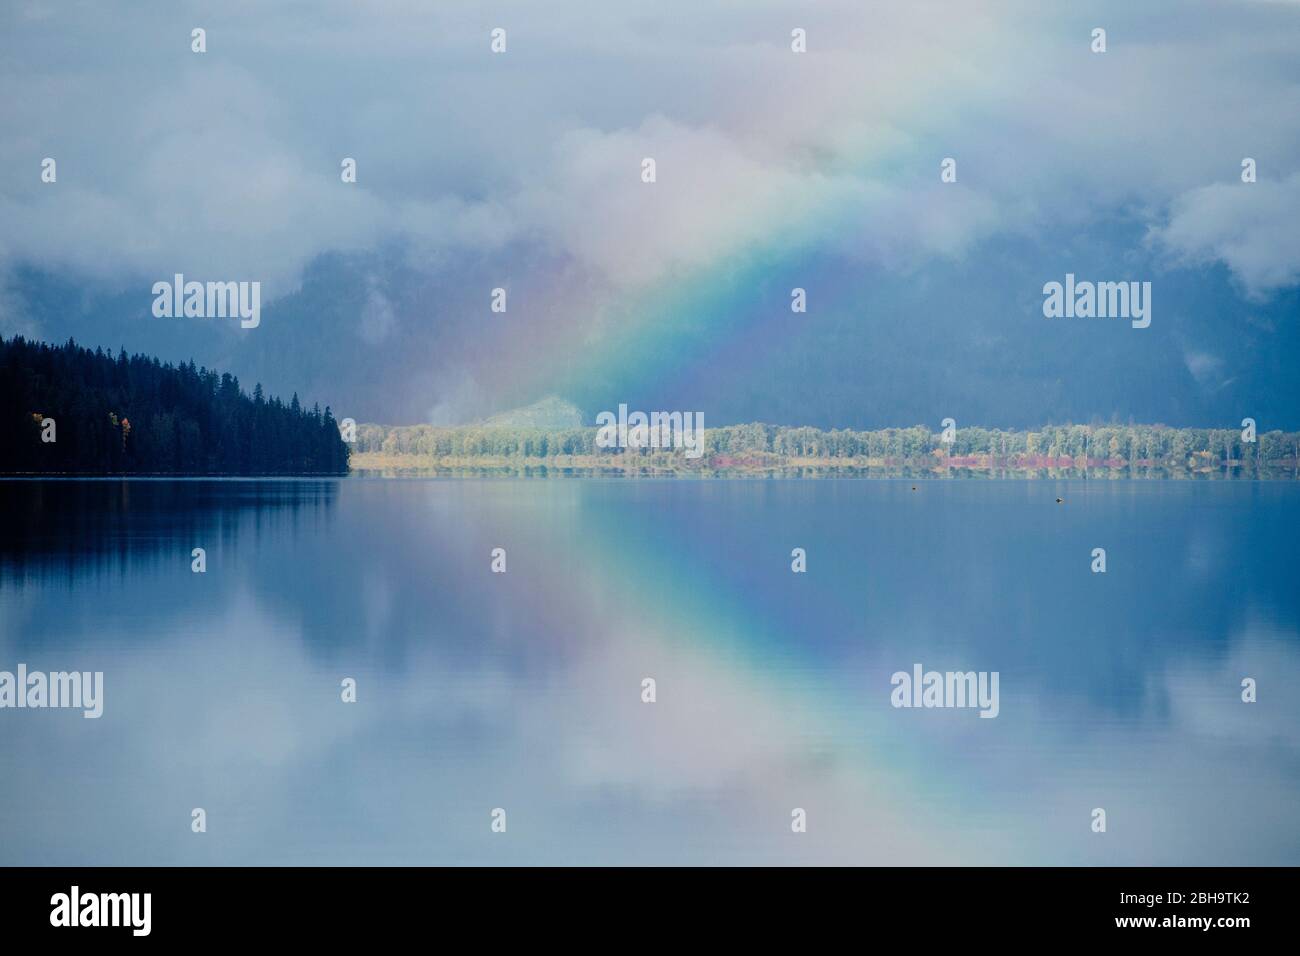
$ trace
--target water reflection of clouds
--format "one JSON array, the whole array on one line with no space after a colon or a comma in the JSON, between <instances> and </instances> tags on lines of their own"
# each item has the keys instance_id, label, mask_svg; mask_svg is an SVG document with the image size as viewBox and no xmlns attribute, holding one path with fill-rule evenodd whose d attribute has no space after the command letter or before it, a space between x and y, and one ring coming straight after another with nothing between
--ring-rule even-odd
<instances>
[{"instance_id":1,"label":"water reflection of clouds","mask_svg":"<svg viewBox=\"0 0 1300 956\"><path fill-rule=\"evenodd\" d=\"M750 559L753 494L710 488L706 498L738 528L730 549L674 537L672 522L695 515L688 492L576 483L471 483L343 483L331 520L262 524L242 531L226 571L204 579L210 594L185 613L121 615L119 603L74 618L46 618L44 608L68 595L38 577L0 591L0 621L21 623L30 633L0 637L0 649L68 652L106 662L107 705L98 736L26 713L21 733L0 738L0 822L14 837L0 853L5 862L687 862L990 863L1294 862L1297 848L1276 834L1294 831L1295 738L1300 712L1277 692L1300 677L1294 626L1249 624L1227 642L1206 634L1113 659L1139 687L1135 706L1117 711L1047 665L1103 652L1067 640L1057 652L1029 646L1029 667L1003 633L965 626L927 645L926 618L913 616L852 643L825 633L844 610L816 613L829 593L817 579L799 629L763 614L769 599L737 585L734 564ZM931 651L1005 659L1002 716L989 722L968 713L901 713L888 708L888 675L898 655L929 662ZM168 587L172 572L146 563L128 566L117 582L129 604ZM1263 697L1258 705L1239 704L1239 677L1255 669ZM1113 829L1102 839L1087 830L1089 809L1107 806ZM508 838L488 833L488 810L500 805L511 813ZM507 576L488 572L488 552L499 543L511 551ZM189 807L209 810L209 834L189 833ZM341 677L359 678L359 704L339 702ZM809 810L809 833L789 833L792 807ZM640 703L640 679L657 678L659 702ZM147 539L162 550L175 544L164 520ZM647 501L658 503L659 531L647 531ZM961 600L944 613L966 621ZM74 580L73 596L99 595Z\"/></svg>"},{"instance_id":2,"label":"water reflection of clouds","mask_svg":"<svg viewBox=\"0 0 1300 956\"><path fill-rule=\"evenodd\" d=\"M1290 752L1291 760L1300 757L1300 699L1293 690L1300 685L1300 635L1294 630L1252 621L1233 636L1227 653L1219 660L1192 659L1174 662L1160 678L1171 725L1206 741L1220 741L1238 748L1263 752L1280 747ZM1248 676L1256 681L1257 698L1254 703L1244 703L1241 680Z\"/></svg>"}]
</instances>

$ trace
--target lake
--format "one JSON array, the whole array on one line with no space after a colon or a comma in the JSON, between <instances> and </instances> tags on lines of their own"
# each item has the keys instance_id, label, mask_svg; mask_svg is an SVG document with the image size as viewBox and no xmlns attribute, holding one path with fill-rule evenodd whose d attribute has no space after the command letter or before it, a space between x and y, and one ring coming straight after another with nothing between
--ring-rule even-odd
<instances>
[{"instance_id":1,"label":"lake","mask_svg":"<svg viewBox=\"0 0 1300 956\"><path fill-rule=\"evenodd\" d=\"M1300 484L1268 481L404 479L348 478L334 480L0 481L0 670L103 672L102 717L86 720L78 709L0 709L0 865L18 864L1300 864ZM969 707L893 707L892 675L914 669L999 674L996 718ZM205 810L207 832L192 832L192 809ZM1256 681L1258 700L1243 703L1243 678ZM807 571L792 573L793 549L804 549ZM206 571L193 572L193 548L205 549ZM1105 548L1106 573L1093 573L1095 548ZM356 702L342 701L344 679L355 680ZM492 572L495 548L504 549L505 573ZM792 832L794 810L803 810L807 832ZM1105 809L1106 832L1093 832L1096 808Z\"/></svg>"}]
</instances>

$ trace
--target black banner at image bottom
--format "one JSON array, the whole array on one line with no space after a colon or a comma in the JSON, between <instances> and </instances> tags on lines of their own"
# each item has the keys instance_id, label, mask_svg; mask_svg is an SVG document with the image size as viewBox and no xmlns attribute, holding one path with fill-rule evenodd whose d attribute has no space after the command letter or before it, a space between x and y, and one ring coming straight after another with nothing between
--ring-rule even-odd
<instances>
[{"instance_id":1,"label":"black banner at image bottom","mask_svg":"<svg viewBox=\"0 0 1300 956\"><path fill-rule=\"evenodd\" d=\"M967 938L976 927L984 939L1098 936L1188 940L1193 936L1225 942L1280 928L1294 870L1267 868L1063 868L599 869L293 868L13 868L1 871L0 915L7 939L73 940L80 945L102 941L229 941L277 939L326 942L398 940L433 923L499 936L561 932L568 936L676 931L758 938L781 929L859 933L884 924L923 927L927 938Z\"/></svg>"}]
</instances>

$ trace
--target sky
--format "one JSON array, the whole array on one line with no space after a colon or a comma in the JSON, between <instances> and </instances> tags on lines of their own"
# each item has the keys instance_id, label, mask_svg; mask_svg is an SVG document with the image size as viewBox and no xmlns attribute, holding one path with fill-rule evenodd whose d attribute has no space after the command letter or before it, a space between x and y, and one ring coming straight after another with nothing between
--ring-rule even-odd
<instances>
[{"instance_id":1,"label":"sky","mask_svg":"<svg viewBox=\"0 0 1300 956\"><path fill-rule=\"evenodd\" d=\"M1022 427L1069 421L1131 421L1228 428L1254 416L1262 430L1300 427L1300 331L1300 3L1266 0L1061 4L1025 2L518 2L326 2L310 3L5 3L0 23L0 332L197 361L366 422L459 424L554 395L576 404L589 419L611 407L701 411L707 425L747 421L866 428L940 423ZM177 273L201 281L260 281L264 313L257 329L224 319L154 317L152 285ZM1152 282L1152 323L1044 317L1042 286L1070 273L1082 280ZM806 290L807 312L791 312L791 289ZM57 160L57 182L41 182L43 158ZM507 290L505 313L490 310L493 288ZM341 181L343 158L356 159L356 183ZM940 182L943 159L956 160L956 182ZM195 27L206 30L206 53L190 49ZM1257 182L1241 182L1244 158L1255 160ZM792 52L792 30L805 30L807 52ZM1093 29L1106 30L1106 52L1093 52ZM493 29L505 29L505 52L492 52ZM646 156L656 162L655 182L641 181Z\"/></svg>"}]
</instances>

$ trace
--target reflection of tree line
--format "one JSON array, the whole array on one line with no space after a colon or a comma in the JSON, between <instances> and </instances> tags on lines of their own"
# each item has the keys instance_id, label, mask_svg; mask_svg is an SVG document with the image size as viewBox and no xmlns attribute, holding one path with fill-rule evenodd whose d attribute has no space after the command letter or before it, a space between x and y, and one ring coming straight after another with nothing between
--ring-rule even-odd
<instances>
[{"instance_id":1,"label":"reflection of tree line","mask_svg":"<svg viewBox=\"0 0 1300 956\"><path fill-rule=\"evenodd\" d=\"M6 516L0 527L0 567L10 571L65 565L71 570L84 568L90 561L168 561L189 571L191 547L200 545L210 550L233 540L244 520L296 521L305 509L313 515L329 511L337 494L337 481L206 482L202 481L91 481L0 481L0 512Z\"/></svg>"},{"instance_id":2,"label":"reflection of tree line","mask_svg":"<svg viewBox=\"0 0 1300 956\"><path fill-rule=\"evenodd\" d=\"M1159 425L1067 425L1020 431L971 427L957 428L949 444L942 434L924 426L869 431L831 430L754 423L705 429L706 455L694 462L671 450L598 448L595 427L552 430L495 426L358 426L356 449L378 466L427 465L472 468L494 462L517 468L530 462L581 467L625 467L629 457L636 463L667 470L768 469L858 467L931 469L948 467L972 469L1022 470L1102 468L1145 469L1154 474L1175 474L1233 467L1253 472L1294 473L1300 453L1300 433L1260 432L1254 442L1244 441L1242 429L1173 428Z\"/></svg>"},{"instance_id":3,"label":"reflection of tree line","mask_svg":"<svg viewBox=\"0 0 1300 956\"><path fill-rule=\"evenodd\" d=\"M0 473L278 474L335 474L346 472L348 453L330 409L304 409L295 394L288 404L263 395L260 384L247 396L234 376L195 366L194 361L175 366L141 355L113 354L77 346L73 341L54 347L16 337L0 341L0 437Z\"/></svg>"}]
</instances>

